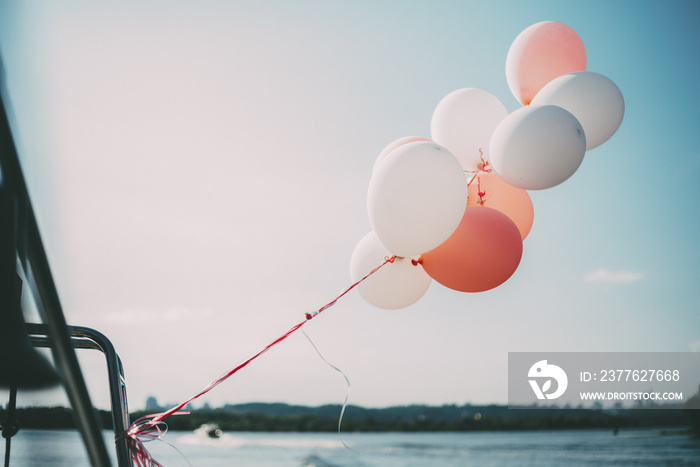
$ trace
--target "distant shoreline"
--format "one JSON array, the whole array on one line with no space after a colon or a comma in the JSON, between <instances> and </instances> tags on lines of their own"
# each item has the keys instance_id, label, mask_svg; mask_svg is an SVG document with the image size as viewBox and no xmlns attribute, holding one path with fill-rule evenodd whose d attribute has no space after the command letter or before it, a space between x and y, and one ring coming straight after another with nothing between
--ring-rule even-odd
<instances>
[{"instance_id":1,"label":"distant shoreline","mask_svg":"<svg viewBox=\"0 0 700 467\"><path fill-rule=\"evenodd\" d=\"M342 432L414 432L555 430L584 429L664 428L688 428L689 432L697 421L700 410L654 409L595 410L589 409L510 409L503 405L452 405L440 406L413 405L383 408L365 408L357 406L348 406L342 420ZM341 405L325 405L317 407L298 406L278 403L251 403L192 410L189 415L175 416L167 418L169 429L179 431L193 430L205 423L216 423L225 431L292 432L337 432ZM16 418L22 428L49 429L68 429L75 428L71 409L63 407L29 407L16 409ZM99 409L98 414L105 429L111 428L111 412ZM158 408L146 411L135 411L130 414L132 420L147 414L158 413ZM6 411L0 408L0 421L5 419Z\"/></svg>"}]
</instances>

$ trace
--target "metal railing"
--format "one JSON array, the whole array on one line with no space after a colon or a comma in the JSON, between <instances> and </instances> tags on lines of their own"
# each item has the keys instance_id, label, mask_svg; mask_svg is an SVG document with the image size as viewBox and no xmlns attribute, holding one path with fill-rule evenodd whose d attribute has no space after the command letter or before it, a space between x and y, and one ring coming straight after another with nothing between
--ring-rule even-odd
<instances>
[{"instance_id":1,"label":"metal railing","mask_svg":"<svg viewBox=\"0 0 700 467\"><path fill-rule=\"evenodd\" d=\"M67 326L73 347L77 349L89 349L101 351L105 356L107 366L113 429L115 436L117 459L119 467L125 467L132 466L126 437L118 436L124 433L130 424L126 389L126 385L122 363L112 343L101 333L91 328L74 326ZM43 324L27 323L27 330L32 344L36 347L52 347L51 337L47 326Z\"/></svg>"}]
</instances>

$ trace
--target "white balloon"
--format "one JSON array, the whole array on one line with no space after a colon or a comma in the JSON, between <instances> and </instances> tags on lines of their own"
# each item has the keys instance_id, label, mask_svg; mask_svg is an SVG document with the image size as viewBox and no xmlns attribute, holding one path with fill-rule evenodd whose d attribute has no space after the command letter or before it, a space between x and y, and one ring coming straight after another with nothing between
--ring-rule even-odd
<instances>
[{"instance_id":1,"label":"white balloon","mask_svg":"<svg viewBox=\"0 0 700 467\"><path fill-rule=\"evenodd\" d=\"M414 264L410 258L396 258L393 263L386 264L357 286L360 294L366 301L375 306L386 309L398 309L406 307L418 301L427 292L432 280L419 263ZM351 280L354 282L358 281L384 262L391 254L379 240L374 232L370 232L360 240L353 252L350 263Z\"/></svg>"},{"instance_id":2,"label":"white balloon","mask_svg":"<svg viewBox=\"0 0 700 467\"><path fill-rule=\"evenodd\" d=\"M598 146L608 140L618 129L623 119L625 107L624 99L618 87L608 78L595 72L577 72L561 76L546 84L536 95L532 101L532 105L550 104L559 106L571 112L580 122L585 132L586 138L586 149L589 150Z\"/></svg>"},{"instance_id":3,"label":"white balloon","mask_svg":"<svg viewBox=\"0 0 700 467\"><path fill-rule=\"evenodd\" d=\"M466 171L477 171L482 163L480 149L483 153L483 160L488 161L489 142L496 127L509 114L498 98L483 90L475 88L464 88L453 91L441 100L434 111L431 121L431 136L433 141L451 151L458 159Z\"/></svg>"},{"instance_id":4,"label":"white balloon","mask_svg":"<svg viewBox=\"0 0 700 467\"><path fill-rule=\"evenodd\" d=\"M528 190L545 189L558 185L575 173L583 159L586 147L586 140L583 128L577 119L568 111L560 107L552 105L531 105L513 111L496 129L491 140L490 153L492 167L501 178L511 185Z\"/></svg>"},{"instance_id":5,"label":"white balloon","mask_svg":"<svg viewBox=\"0 0 700 467\"><path fill-rule=\"evenodd\" d=\"M403 257L415 256L437 247L451 235L459 224L466 208L468 188L466 177L458 160L446 149L432 142L413 142L402 145L388 154L374 172L369 185L367 202L370 222L377 236L392 254Z\"/></svg>"},{"instance_id":6,"label":"white balloon","mask_svg":"<svg viewBox=\"0 0 700 467\"><path fill-rule=\"evenodd\" d=\"M416 142L421 141L430 142L432 141L428 139L420 136L406 136L397 139L387 145L380 153L375 161L375 164L373 170L374 171L379 164L383 161L385 157L395 149L405 144L412 142Z\"/></svg>"}]
</instances>

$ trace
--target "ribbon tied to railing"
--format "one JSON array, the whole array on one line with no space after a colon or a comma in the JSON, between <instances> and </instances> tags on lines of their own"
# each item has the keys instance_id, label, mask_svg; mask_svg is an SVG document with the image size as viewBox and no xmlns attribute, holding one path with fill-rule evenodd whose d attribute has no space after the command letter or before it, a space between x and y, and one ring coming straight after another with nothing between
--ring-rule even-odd
<instances>
[{"instance_id":1,"label":"ribbon tied to railing","mask_svg":"<svg viewBox=\"0 0 700 467\"><path fill-rule=\"evenodd\" d=\"M301 328L309 321L338 302L346 294L384 266L395 261L396 256L386 257L381 264L346 289L333 300L313 312L305 313L305 319L297 324L257 353L242 363L218 377L200 392L185 401L163 413L147 415L133 422L125 432L115 436L118 441L126 438L131 458L136 467L162 467L164 466L154 459L145 446L145 442L156 440L161 440L167 430L167 426L164 421L168 416L190 413L181 411L186 405L207 393L245 367L273 347L286 339Z\"/></svg>"}]
</instances>

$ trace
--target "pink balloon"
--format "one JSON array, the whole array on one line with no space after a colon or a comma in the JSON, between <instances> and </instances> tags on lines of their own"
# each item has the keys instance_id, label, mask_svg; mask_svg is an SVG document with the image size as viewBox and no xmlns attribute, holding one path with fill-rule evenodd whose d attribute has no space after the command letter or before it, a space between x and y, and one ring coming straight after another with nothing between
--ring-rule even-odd
<instances>
[{"instance_id":1,"label":"pink balloon","mask_svg":"<svg viewBox=\"0 0 700 467\"><path fill-rule=\"evenodd\" d=\"M464 292L481 292L497 287L510 278L517 268L521 260L523 248L521 235L516 225L504 214L497 210L485 207L467 207L460 225L452 235L438 247L421 255L421 261L424 269L430 277L448 288Z\"/></svg>"},{"instance_id":2,"label":"pink balloon","mask_svg":"<svg viewBox=\"0 0 700 467\"><path fill-rule=\"evenodd\" d=\"M503 181L496 173L479 172L469 185L467 206L482 206L495 209L507 215L517 226L524 241L531 229L534 218L534 208L530 197L526 190L513 186Z\"/></svg>"},{"instance_id":3,"label":"pink balloon","mask_svg":"<svg viewBox=\"0 0 700 467\"><path fill-rule=\"evenodd\" d=\"M506 78L512 93L523 105L528 105L540 89L555 78L573 72L586 71L586 52L583 42L576 32L568 26L559 22L547 21L534 24L522 31L516 38L509 49L506 60Z\"/></svg>"}]
</instances>

